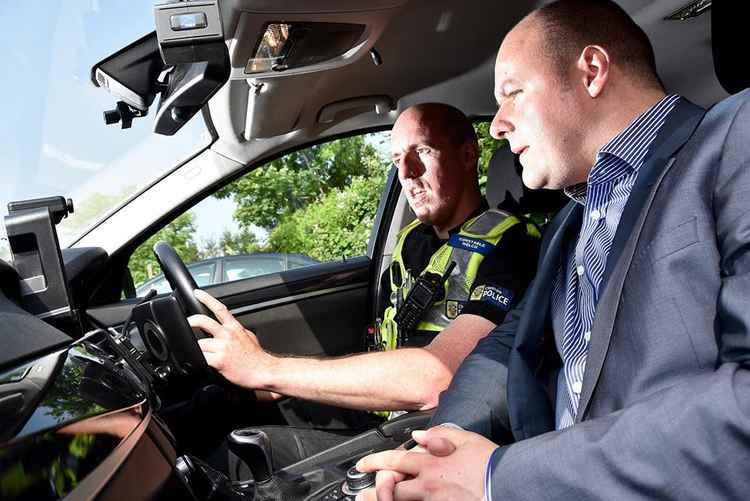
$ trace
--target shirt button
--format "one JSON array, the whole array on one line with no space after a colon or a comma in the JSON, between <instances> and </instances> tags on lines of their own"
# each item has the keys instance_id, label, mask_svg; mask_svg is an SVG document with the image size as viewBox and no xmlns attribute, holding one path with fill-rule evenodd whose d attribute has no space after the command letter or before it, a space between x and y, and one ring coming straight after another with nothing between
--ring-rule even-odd
<instances>
[{"instance_id":1,"label":"shirt button","mask_svg":"<svg viewBox=\"0 0 750 501\"><path fill-rule=\"evenodd\" d=\"M587 343L590 342L591 334L591 332L590 331L586 331L584 334L584 338Z\"/></svg>"},{"instance_id":2,"label":"shirt button","mask_svg":"<svg viewBox=\"0 0 750 501\"><path fill-rule=\"evenodd\" d=\"M576 268L576 273L579 275L577 276L582 276L584 273L584 266L582 265L578 265Z\"/></svg>"},{"instance_id":3,"label":"shirt button","mask_svg":"<svg viewBox=\"0 0 750 501\"><path fill-rule=\"evenodd\" d=\"M580 394L582 390L582 382L580 381L576 381L572 383L571 387L572 391L576 394Z\"/></svg>"},{"instance_id":4,"label":"shirt button","mask_svg":"<svg viewBox=\"0 0 750 501\"><path fill-rule=\"evenodd\" d=\"M596 221L600 219L602 215L600 211L597 209L595 209L590 212L590 217L595 221Z\"/></svg>"}]
</instances>

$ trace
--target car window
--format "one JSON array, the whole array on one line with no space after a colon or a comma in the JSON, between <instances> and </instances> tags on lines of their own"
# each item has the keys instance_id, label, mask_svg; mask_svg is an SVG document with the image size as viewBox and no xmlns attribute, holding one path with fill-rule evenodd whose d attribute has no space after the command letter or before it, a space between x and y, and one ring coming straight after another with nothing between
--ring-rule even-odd
<instances>
[{"instance_id":1,"label":"car window","mask_svg":"<svg viewBox=\"0 0 750 501\"><path fill-rule=\"evenodd\" d=\"M228 259L225 263L223 281L232 281L267 274L280 272L285 270L282 259L278 257L250 256L243 258Z\"/></svg>"},{"instance_id":2,"label":"car window","mask_svg":"<svg viewBox=\"0 0 750 501\"><path fill-rule=\"evenodd\" d=\"M200 263L187 266L188 271L192 276L199 287L214 284L214 277L217 265L215 260L209 263ZM159 294L170 293L171 287L162 273L156 277L138 285L136 292L139 297L145 296L151 289L155 290Z\"/></svg>"},{"instance_id":3,"label":"car window","mask_svg":"<svg viewBox=\"0 0 750 501\"><path fill-rule=\"evenodd\" d=\"M390 132L376 132L344 138L312 146L290 153L252 171L222 188L174 220L136 249L128 262L138 297L148 293L147 285L162 273L150 250L159 239L170 243L187 265L215 258L223 258L223 270L215 281L213 273L206 273L206 284L196 280L199 286L244 279L364 255L390 165Z\"/></svg>"},{"instance_id":4,"label":"car window","mask_svg":"<svg viewBox=\"0 0 750 501\"><path fill-rule=\"evenodd\" d=\"M200 287L211 285L214 281L214 276L217 263L213 262L188 267L188 270L195 280L197 285Z\"/></svg>"}]
</instances>

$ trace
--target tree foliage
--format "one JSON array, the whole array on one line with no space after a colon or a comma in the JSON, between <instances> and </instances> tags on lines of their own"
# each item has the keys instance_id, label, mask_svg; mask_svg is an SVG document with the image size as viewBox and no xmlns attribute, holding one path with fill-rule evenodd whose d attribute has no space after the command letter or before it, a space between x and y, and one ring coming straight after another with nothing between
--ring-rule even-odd
<instances>
[{"instance_id":1,"label":"tree foliage","mask_svg":"<svg viewBox=\"0 0 750 501\"><path fill-rule=\"evenodd\" d=\"M269 235L269 248L276 252L295 253L305 254L320 261L329 261L348 256L364 255L385 180L385 170L368 177L356 177L349 186L332 191L313 204L286 217Z\"/></svg>"},{"instance_id":2,"label":"tree foliage","mask_svg":"<svg viewBox=\"0 0 750 501\"><path fill-rule=\"evenodd\" d=\"M262 251L263 249L256 236L246 228L242 228L238 233L233 233L228 229L224 231L218 240L209 239L201 244L199 254L201 259L207 259L213 257L238 255L241 254L250 254Z\"/></svg>"},{"instance_id":3,"label":"tree foliage","mask_svg":"<svg viewBox=\"0 0 750 501\"><path fill-rule=\"evenodd\" d=\"M217 192L216 198L232 198L237 208L234 215L237 222L245 228L256 225L270 230L275 227L285 218L313 203L320 201L328 192L350 185L355 177L369 174L374 165L378 163L378 155L373 145L367 144L362 136L356 136L310 147L291 153L271 162L267 165L248 174Z\"/></svg>"},{"instance_id":4,"label":"tree foliage","mask_svg":"<svg viewBox=\"0 0 750 501\"><path fill-rule=\"evenodd\" d=\"M159 231L138 247L131 257L129 263L129 267L135 284L139 284L162 272L152 251L154 245L159 241L163 240L172 246L185 263L189 263L200 259L200 251L193 239L195 232L194 217L192 213L188 212L179 216L173 221Z\"/></svg>"},{"instance_id":5,"label":"tree foliage","mask_svg":"<svg viewBox=\"0 0 750 501\"><path fill-rule=\"evenodd\" d=\"M488 168L490 159L495 151L501 147L503 147L507 144L507 140L499 140L492 138L489 132L490 122L477 122L474 126L478 138L480 155L479 162L479 183L483 192L486 185Z\"/></svg>"}]
</instances>

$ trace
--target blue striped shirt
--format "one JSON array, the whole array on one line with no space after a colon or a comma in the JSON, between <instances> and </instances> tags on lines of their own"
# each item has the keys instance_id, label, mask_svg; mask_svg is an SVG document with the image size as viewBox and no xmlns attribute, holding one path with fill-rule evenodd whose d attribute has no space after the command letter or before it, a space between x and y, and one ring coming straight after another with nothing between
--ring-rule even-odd
<instances>
[{"instance_id":1,"label":"blue striped shirt","mask_svg":"<svg viewBox=\"0 0 750 501\"><path fill-rule=\"evenodd\" d=\"M676 95L668 95L638 117L628 126L600 149L586 183L565 189L568 195L583 206L583 219L577 242L569 247L567 259L563 260L553 287L552 304L552 316L557 348L563 363L558 379L556 410L556 425L559 430L574 424L582 388L588 350L605 266L621 216L639 171L656 136L680 97Z\"/></svg>"},{"instance_id":2,"label":"blue striped shirt","mask_svg":"<svg viewBox=\"0 0 750 501\"><path fill-rule=\"evenodd\" d=\"M574 424L579 402L591 333L603 275L616 230L638 173L646 158L650 147L679 98L670 94L639 116L628 126L600 149L586 182L566 189L566 194L584 207L584 216L578 238L563 253L563 258L552 291L551 312L557 347L563 362L558 378L556 410L556 427L561 430ZM499 447L490 456L485 473L485 500L492 501L491 475L498 456Z\"/></svg>"}]
</instances>

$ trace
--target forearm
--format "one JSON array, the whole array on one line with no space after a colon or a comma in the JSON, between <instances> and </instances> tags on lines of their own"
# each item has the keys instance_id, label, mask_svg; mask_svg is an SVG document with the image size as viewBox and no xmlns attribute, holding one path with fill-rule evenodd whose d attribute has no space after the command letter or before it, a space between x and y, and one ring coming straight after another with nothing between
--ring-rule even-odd
<instances>
[{"instance_id":1,"label":"forearm","mask_svg":"<svg viewBox=\"0 0 750 501\"><path fill-rule=\"evenodd\" d=\"M509 429L506 394L508 356L513 345L515 332L521 313L521 309L510 312L503 324L497 327L479 342L472 352L465 358L455 374L448 389L440 395L440 404L429 425L433 426L448 422L454 423L466 429L483 435L489 438L503 434Z\"/></svg>"},{"instance_id":2,"label":"forearm","mask_svg":"<svg viewBox=\"0 0 750 501\"><path fill-rule=\"evenodd\" d=\"M332 405L365 410L417 410L434 406L437 394L449 385L452 374L448 366L439 358L425 348L409 348L392 351L368 353L339 358L313 358L273 357L266 372L260 382L260 389Z\"/></svg>"}]
</instances>

